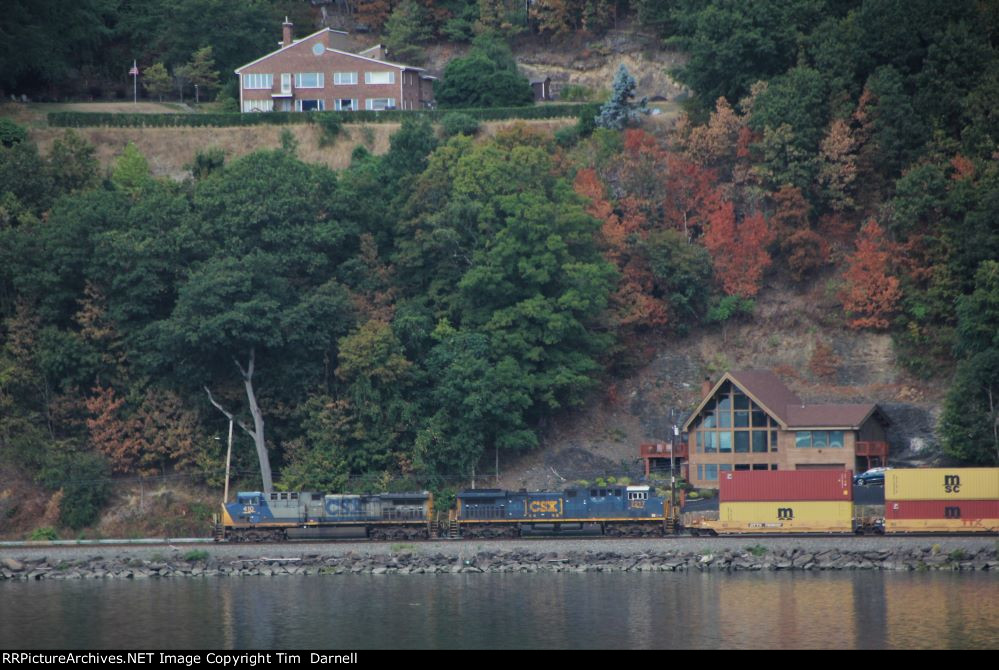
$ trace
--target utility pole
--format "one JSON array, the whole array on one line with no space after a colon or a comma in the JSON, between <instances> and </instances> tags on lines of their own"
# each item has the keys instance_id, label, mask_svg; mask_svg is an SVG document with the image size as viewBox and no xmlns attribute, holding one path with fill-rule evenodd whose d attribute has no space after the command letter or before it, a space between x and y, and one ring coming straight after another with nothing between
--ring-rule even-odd
<instances>
[{"instance_id":1,"label":"utility pole","mask_svg":"<svg viewBox=\"0 0 999 670\"><path fill-rule=\"evenodd\" d=\"M233 435L233 418L230 417L229 422L228 439L228 443L226 463L225 483L224 490L223 504L227 503L228 499L228 493L230 473L231 454Z\"/></svg>"},{"instance_id":2,"label":"utility pole","mask_svg":"<svg viewBox=\"0 0 999 670\"><path fill-rule=\"evenodd\" d=\"M676 480L675 473L675 450L679 433L678 427L676 424L676 412L675 408L671 408L670 413L670 420L672 424L670 454L671 492L671 513L675 514L676 498L675 484Z\"/></svg>"},{"instance_id":3,"label":"utility pole","mask_svg":"<svg viewBox=\"0 0 999 670\"><path fill-rule=\"evenodd\" d=\"M133 59L133 65L129 72L130 75L133 76L133 105L137 104L137 78L139 74L139 71L137 67L137 61Z\"/></svg>"}]
</instances>

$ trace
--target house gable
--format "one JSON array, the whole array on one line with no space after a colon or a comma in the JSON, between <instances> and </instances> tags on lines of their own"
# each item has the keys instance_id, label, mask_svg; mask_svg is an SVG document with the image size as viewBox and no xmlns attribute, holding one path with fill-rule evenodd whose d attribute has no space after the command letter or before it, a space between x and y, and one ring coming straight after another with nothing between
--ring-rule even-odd
<instances>
[{"instance_id":1,"label":"house gable","mask_svg":"<svg viewBox=\"0 0 999 670\"><path fill-rule=\"evenodd\" d=\"M241 74L244 70L263 63L279 55L291 53L297 53L301 50L308 51L315 43L320 43L327 48L329 47L329 36L330 32L340 32L325 28L310 35L295 41L290 45L283 47L234 70L237 75Z\"/></svg>"},{"instance_id":2,"label":"house gable","mask_svg":"<svg viewBox=\"0 0 999 670\"><path fill-rule=\"evenodd\" d=\"M750 371L736 373L725 373L689 416L683 426L683 430L687 431L701 415L709 403L716 402L716 397L728 383L733 385L784 429L788 428L785 418L788 400L801 402L773 373ZM746 384L747 379L751 381L763 380L767 384ZM771 379L766 379L760 375L768 375Z\"/></svg>"}]
</instances>

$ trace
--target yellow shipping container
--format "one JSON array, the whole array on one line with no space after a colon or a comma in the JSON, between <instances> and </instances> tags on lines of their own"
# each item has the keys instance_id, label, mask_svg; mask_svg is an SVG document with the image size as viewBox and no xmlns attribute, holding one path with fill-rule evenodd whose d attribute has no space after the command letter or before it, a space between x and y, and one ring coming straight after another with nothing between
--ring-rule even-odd
<instances>
[{"instance_id":1,"label":"yellow shipping container","mask_svg":"<svg viewBox=\"0 0 999 670\"><path fill-rule=\"evenodd\" d=\"M705 526L722 533L797 532L853 532L853 506L851 502L835 501L790 501L788 502L745 502L721 503L718 522L706 522Z\"/></svg>"},{"instance_id":2,"label":"yellow shipping container","mask_svg":"<svg viewBox=\"0 0 999 670\"><path fill-rule=\"evenodd\" d=\"M929 469L890 469L885 472L885 501L920 500L992 500L999 499L999 468L931 468Z\"/></svg>"},{"instance_id":3,"label":"yellow shipping container","mask_svg":"<svg viewBox=\"0 0 999 670\"><path fill-rule=\"evenodd\" d=\"M999 532L999 519L885 519L885 533L927 533L934 532L968 533L977 532L992 533Z\"/></svg>"}]
</instances>

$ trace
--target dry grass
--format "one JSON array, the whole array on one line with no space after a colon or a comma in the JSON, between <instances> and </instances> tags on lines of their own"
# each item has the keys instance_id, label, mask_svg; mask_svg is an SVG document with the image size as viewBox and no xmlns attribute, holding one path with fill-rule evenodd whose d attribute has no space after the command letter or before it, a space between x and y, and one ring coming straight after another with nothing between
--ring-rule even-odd
<instances>
[{"instance_id":1,"label":"dry grass","mask_svg":"<svg viewBox=\"0 0 999 670\"><path fill-rule=\"evenodd\" d=\"M388 151L390 136L399 129L399 124L379 123L375 124L345 124L335 145L319 148L319 127L311 125L289 126L261 126L226 128L82 128L75 131L97 148L97 158L103 169L109 168L128 143L133 142L148 160L154 176L184 179L189 173L185 166L191 163L199 150L216 147L221 148L229 160L263 149L280 148L282 131L287 128L299 142L298 155L303 161L323 164L333 169L342 169L349 166L351 154L359 144L378 156ZM568 119L484 122L482 136L492 136L500 129L516 123L523 123L549 133L576 121ZM30 132L41 153L48 154L54 141L64 133L63 128L33 127Z\"/></svg>"}]
</instances>

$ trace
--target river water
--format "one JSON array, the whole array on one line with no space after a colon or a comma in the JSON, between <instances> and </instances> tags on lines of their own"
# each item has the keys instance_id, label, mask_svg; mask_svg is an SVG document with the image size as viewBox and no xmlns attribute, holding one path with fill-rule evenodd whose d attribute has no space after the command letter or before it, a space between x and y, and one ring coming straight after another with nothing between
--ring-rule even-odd
<instances>
[{"instance_id":1,"label":"river water","mask_svg":"<svg viewBox=\"0 0 999 670\"><path fill-rule=\"evenodd\" d=\"M647 573L388 575L306 576L105 581L11 582L0 584L0 649L328 649L383 649L588 648L611 649L684 648L999 648L999 577L981 573L895 573L863 572Z\"/></svg>"}]
</instances>

